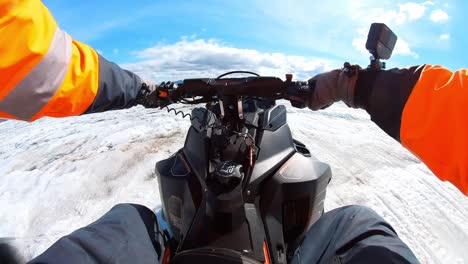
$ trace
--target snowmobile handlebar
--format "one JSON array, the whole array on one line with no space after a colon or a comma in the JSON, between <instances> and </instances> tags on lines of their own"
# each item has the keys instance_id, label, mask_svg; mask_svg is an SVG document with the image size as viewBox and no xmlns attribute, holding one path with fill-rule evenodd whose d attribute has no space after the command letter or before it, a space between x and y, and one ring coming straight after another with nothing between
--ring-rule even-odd
<instances>
[{"instance_id":1,"label":"snowmobile handlebar","mask_svg":"<svg viewBox=\"0 0 468 264\"><path fill-rule=\"evenodd\" d=\"M226 74L214 79L205 78L193 79L186 79L182 81L174 82L162 82L157 89L159 98L168 100L173 103L181 102L184 103L199 103L220 100L224 98L231 97L243 98L248 97L258 97L274 99L285 99L290 101L296 107L302 108L306 106L306 101L313 89L307 82L296 81L292 81L292 74L286 74L286 82L277 77L271 77L259 76L235 78L223 78ZM186 100L190 98L199 98L190 101ZM241 72L244 73L255 74L250 72Z\"/></svg>"}]
</instances>

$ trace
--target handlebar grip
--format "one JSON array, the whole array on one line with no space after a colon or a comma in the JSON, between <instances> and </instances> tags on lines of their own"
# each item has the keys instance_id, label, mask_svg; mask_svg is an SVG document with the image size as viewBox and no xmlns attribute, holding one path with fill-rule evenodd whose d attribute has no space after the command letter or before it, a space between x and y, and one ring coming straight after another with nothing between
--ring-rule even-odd
<instances>
[{"instance_id":1,"label":"handlebar grip","mask_svg":"<svg viewBox=\"0 0 468 264\"><path fill-rule=\"evenodd\" d=\"M295 82L288 85L287 92L287 98L291 103L293 107L300 108L306 108L308 99L312 96L315 87L315 83L301 82Z\"/></svg>"},{"instance_id":2,"label":"handlebar grip","mask_svg":"<svg viewBox=\"0 0 468 264\"><path fill-rule=\"evenodd\" d=\"M157 97L162 100L169 101L173 103L179 101L179 93L178 84L173 82L163 82L156 88L157 93Z\"/></svg>"}]
</instances>

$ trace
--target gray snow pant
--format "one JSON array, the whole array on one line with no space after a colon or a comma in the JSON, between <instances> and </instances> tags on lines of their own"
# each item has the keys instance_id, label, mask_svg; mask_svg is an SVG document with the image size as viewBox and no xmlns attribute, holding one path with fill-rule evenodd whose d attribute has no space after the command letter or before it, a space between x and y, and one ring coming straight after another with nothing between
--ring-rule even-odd
<instances>
[{"instance_id":1,"label":"gray snow pant","mask_svg":"<svg viewBox=\"0 0 468 264\"><path fill-rule=\"evenodd\" d=\"M399 239L393 228L381 217L375 212L369 208L362 206L353 205L339 208L326 213L310 228L302 243L296 251L291 263L295 264L316 263L377 263L381 264L390 263L419 263L416 257L405 243Z\"/></svg>"},{"instance_id":2,"label":"gray snow pant","mask_svg":"<svg viewBox=\"0 0 468 264\"><path fill-rule=\"evenodd\" d=\"M318 222L311 227L303 241L296 251L292 260L293 264L306 263L419 263L411 251L397 236L393 228L372 210L362 206L348 206L325 213ZM60 239L41 255L31 261L31 263L151 263L158 263L159 246L155 240L155 214L147 208L139 205L129 204L118 204L97 221Z\"/></svg>"}]
</instances>

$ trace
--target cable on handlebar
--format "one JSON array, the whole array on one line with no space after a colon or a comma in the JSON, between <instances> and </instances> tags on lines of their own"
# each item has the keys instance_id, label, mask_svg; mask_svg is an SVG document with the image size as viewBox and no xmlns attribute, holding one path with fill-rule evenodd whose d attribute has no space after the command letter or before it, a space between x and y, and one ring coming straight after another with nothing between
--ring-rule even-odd
<instances>
[{"instance_id":1,"label":"cable on handlebar","mask_svg":"<svg viewBox=\"0 0 468 264\"><path fill-rule=\"evenodd\" d=\"M202 124L205 123L207 117L205 114L205 120L199 120L201 119L195 116L194 118L191 114L187 113L185 113L181 110L176 110L178 109L167 107L169 106L165 106L160 108L162 111L162 109L166 109L168 113L173 112L174 112L176 116L180 114L181 117L184 118L189 117L190 119L190 121L197 120ZM212 127L213 125L209 126L205 126L205 129Z\"/></svg>"},{"instance_id":2,"label":"cable on handlebar","mask_svg":"<svg viewBox=\"0 0 468 264\"><path fill-rule=\"evenodd\" d=\"M246 74L250 74L256 76L256 77L260 77L260 75L254 72L248 71L229 71L231 72L227 72L217 77L216 80L221 79L221 78L226 76L228 75L240 73Z\"/></svg>"},{"instance_id":3,"label":"cable on handlebar","mask_svg":"<svg viewBox=\"0 0 468 264\"><path fill-rule=\"evenodd\" d=\"M161 107L161 109L166 109L168 113L173 112L174 112L176 116L180 114L182 117L183 118L189 117L191 121L194 119L196 119L200 121L202 121L197 118L198 117L192 118L192 115L188 113L185 113L181 110L179 110L179 111L174 108L170 108L167 106L163 106L165 107Z\"/></svg>"}]
</instances>

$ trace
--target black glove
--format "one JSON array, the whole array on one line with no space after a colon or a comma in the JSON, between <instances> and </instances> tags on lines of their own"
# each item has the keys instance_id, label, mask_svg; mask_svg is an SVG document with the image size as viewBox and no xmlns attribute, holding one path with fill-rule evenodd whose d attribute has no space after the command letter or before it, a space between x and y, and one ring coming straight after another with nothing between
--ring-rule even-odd
<instances>
[{"instance_id":1,"label":"black glove","mask_svg":"<svg viewBox=\"0 0 468 264\"><path fill-rule=\"evenodd\" d=\"M352 65L346 62L343 69L336 69L329 72L322 73L315 76L308 81L310 87L312 87L313 91L308 99L308 107L313 110L317 110L325 108L338 101L344 101L349 107L355 107L354 101L355 87L359 71L361 68L357 65Z\"/></svg>"},{"instance_id":2,"label":"black glove","mask_svg":"<svg viewBox=\"0 0 468 264\"><path fill-rule=\"evenodd\" d=\"M143 82L140 90L137 96L136 100L136 104L138 104L142 105L146 108L155 108L159 107L162 108L172 103L168 97L161 96L161 92L158 85L149 83L149 84Z\"/></svg>"}]
</instances>

